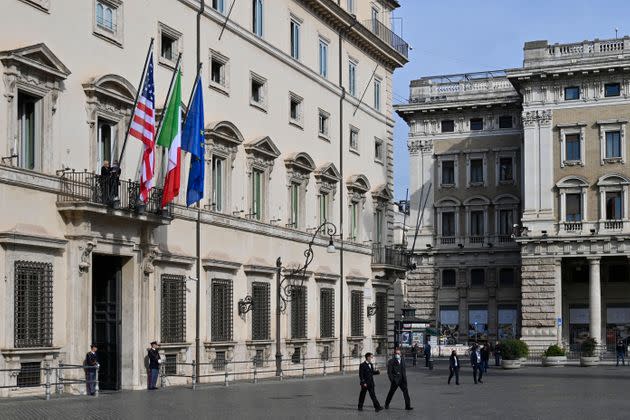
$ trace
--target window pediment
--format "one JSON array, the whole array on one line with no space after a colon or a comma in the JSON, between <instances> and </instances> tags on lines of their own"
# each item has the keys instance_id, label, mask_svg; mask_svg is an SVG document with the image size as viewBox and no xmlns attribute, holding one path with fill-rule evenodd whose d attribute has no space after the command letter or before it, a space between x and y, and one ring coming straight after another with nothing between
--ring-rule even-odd
<instances>
[{"instance_id":1,"label":"window pediment","mask_svg":"<svg viewBox=\"0 0 630 420\"><path fill-rule=\"evenodd\" d=\"M569 176L571 177L566 177L560 180L556 185L556 187L561 189L564 188L584 188L589 186L588 181L584 178L576 176Z\"/></svg>"},{"instance_id":2,"label":"window pediment","mask_svg":"<svg viewBox=\"0 0 630 420\"><path fill-rule=\"evenodd\" d=\"M461 206L461 202L457 199L453 197L445 197L437 202L436 204L435 202L435 207L457 207Z\"/></svg>"},{"instance_id":3,"label":"window pediment","mask_svg":"<svg viewBox=\"0 0 630 420\"><path fill-rule=\"evenodd\" d=\"M290 170L294 172L299 172L305 174L309 174L315 170L315 165L313 159L307 154L303 152L298 153L290 155L284 160L286 167Z\"/></svg>"},{"instance_id":4,"label":"window pediment","mask_svg":"<svg viewBox=\"0 0 630 420\"><path fill-rule=\"evenodd\" d=\"M609 186L630 185L630 180L626 176L619 174L608 174L599 178L597 185L600 187L605 186Z\"/></svg>"},{"instance_id":5,"label":"window pediment","mask_svg":"<svg viewBox=\"0 0 630 420\"><path fill-rule=\"evenodd\" d=\"M271 161L275 160L281 154L278 148L268 136L266 136L257 139L245 145L246 152L264 160Z\"/></svg>"},{"instance_id":6,"label":"window pediment","mask_svg":"<svg viewBox=\"0 0 630 420\"><path fill-rule=\"evenodd\" d=\"M108 74L97 78L94 78L82 85L85 91L88 96L96 96L103 97L116 102L127 105L132 108L136 94L136 90L128 80L121 76L113 74Z\"/></svg>"},{"instance_id":7,"label":"window pediment","mask_svg":"<svg viewBox=\"0 0 630 420\"><path fill-rule=\"evenodd\" d=\"M464 201L464 205L467 206L486 206L490 204L490 200L483 196L476 196L468 198Z\"/></svg>"},{"instance_id":8,"label":"window pediment","mask_svg":"<svg viewBox=\"0 0 630 420\"><path fill-rule=\"evenodd\" d=\"M393 195L389 189L386 184L381 184L372 190L372 196L379 201L388 202L392 200L393 199Z\"/></svg>"},{"instance_id":9,"label":"window pediment","mask_svg":"<svg viewBox=\"0 0 630 420\"><path fill-rule=\"evenodd\" d=\"M368 179L363 175L354 175L348 178L347 184L346 182L348 188L351 192L355 192L361 194L367 193L370 189L370 185Z\"/></svg>"},{"instance_id":10,"label":"window pediment","mask_svg":"<svg viewBox=\"0 0 630 420\"><path fill-rule=\"evenodd\" d=\"M8 50L0 52L0 59L5 67L9 67L13 66L30 68L35 71L42 73L55 80L64 80L72 73L63 63L44 43L33 45L12 50Z\"/></svg>"},{"instance_id":11,"label":"window pediment","mask_svg":"<svg viewBox=\"0 0 630 420\"><path fill-rule=\"evenodd\" d=\"M337 183L340 179L340 174L334 164L329 162L319 167L315 172L315 177L324 182L333 183Z\"/></svg>"},{"instance_id":12,"label":"window pediment","mask_svg":"<svg viewBox=\"0 0 630 420\"><path fill-rule=\"evenodd\" d=\"M503 194L494 198L492 202L495 205L508 205L519 204L521 200L517 197L513 195L509 194Z\"/></svg>"},{"instance_id":13,"label":"window pediment","mask_svg":"<svg viewBox=\"0 0 630 420\"><path fill-rule=\"evenodd\" d=\"M228 121L221 121L219 122L211 123L206 126L205 132L206 138L210 139L215 143L223 143L232 147L236 147L243 143L244 139L241 133L235 125Z\"/></svg>"}]
</instances>

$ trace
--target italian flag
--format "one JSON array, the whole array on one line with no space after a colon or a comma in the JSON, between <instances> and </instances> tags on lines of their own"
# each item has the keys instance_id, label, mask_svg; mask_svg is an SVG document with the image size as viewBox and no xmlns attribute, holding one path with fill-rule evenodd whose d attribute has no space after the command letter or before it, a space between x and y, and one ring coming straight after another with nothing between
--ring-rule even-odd
<instances>
[{"instance_id":1,"label":"italian flag","mask_svg":"<svg viewBox=\"0 0 630 420\"><path fill-rule=\"evenodd\" d=\"M164 115L161 129L157 140L157 144L168 149L168 158L167 173L165 178L163 195L162 200L162 207L164 207L178 195L180 186L181 158L181 97L181 72L178 68L172 94L170 98Z\"/></svg>"}]
</instances>

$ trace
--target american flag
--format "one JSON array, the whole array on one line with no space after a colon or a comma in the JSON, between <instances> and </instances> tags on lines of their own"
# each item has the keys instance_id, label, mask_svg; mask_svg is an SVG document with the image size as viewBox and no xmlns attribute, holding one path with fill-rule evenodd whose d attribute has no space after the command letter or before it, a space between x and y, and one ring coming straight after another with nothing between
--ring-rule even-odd
<instances>
[{"instance_id":1,"label":"american flag","mask_svg":"<svg viewBox=\"0 0 630 420\"><path fill-rule=\"evenodd\" d=\"M149 197L149 193L154 184L153 179L155 163L155 132L156 128L155 121L155 107L153 65L153 58L151 54L148 64L141 94L139 98L135 109L130 127L129 134L139 140L144 144L144 148L141 165L142 169L140 179L140 197L142 201L146 203Z\"/></svg>"}]
</instances>

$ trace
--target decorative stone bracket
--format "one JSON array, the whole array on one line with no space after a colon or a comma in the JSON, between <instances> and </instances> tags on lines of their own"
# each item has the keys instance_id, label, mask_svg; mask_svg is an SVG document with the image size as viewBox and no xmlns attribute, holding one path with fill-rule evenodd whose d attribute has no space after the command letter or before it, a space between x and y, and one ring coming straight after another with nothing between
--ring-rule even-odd
<instances>
[{"instance_id":1,"label":"decorative stone bracket","mask_svg":"<svg viewBox=\"0 0 630 420\"><path fill-rule=\"evenodd\" d=\"M82 274L88 272L91 265L90 256L93 250L96 246L96 242L88 241L84 247L79 246L79 249L83 251L80 258L79 266L79 270Z\"/></svg>"},{"instance_id":2,"label":"decorative stone bracket","mask_svg":"<svg viewBox=\"0 0 630 420\"><path fill-rule=\"evenodd\" d=\"M158 248L156 247L152 247L144 258L142 266L143 266L143 271L145 275L149 275L153 273L155 269L153 262L157 258L158 254Z\"/></svg>"}]
</instances>

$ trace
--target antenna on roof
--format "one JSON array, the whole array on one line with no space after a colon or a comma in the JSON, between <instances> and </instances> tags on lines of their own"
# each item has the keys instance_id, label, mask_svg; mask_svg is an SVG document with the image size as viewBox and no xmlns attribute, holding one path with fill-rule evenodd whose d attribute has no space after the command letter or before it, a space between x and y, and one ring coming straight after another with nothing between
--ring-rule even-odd
<instances>
[{"instance_id":1,"label":"antenna on roof","mask_svg":"<svg viewBox=\"0 0 630 420\"><path fill-rule=\"evenodd\" d=\"M619 38L618 37L618 29L616 26L615 31L615 39Z\"/></svg>"}]
</instances>

